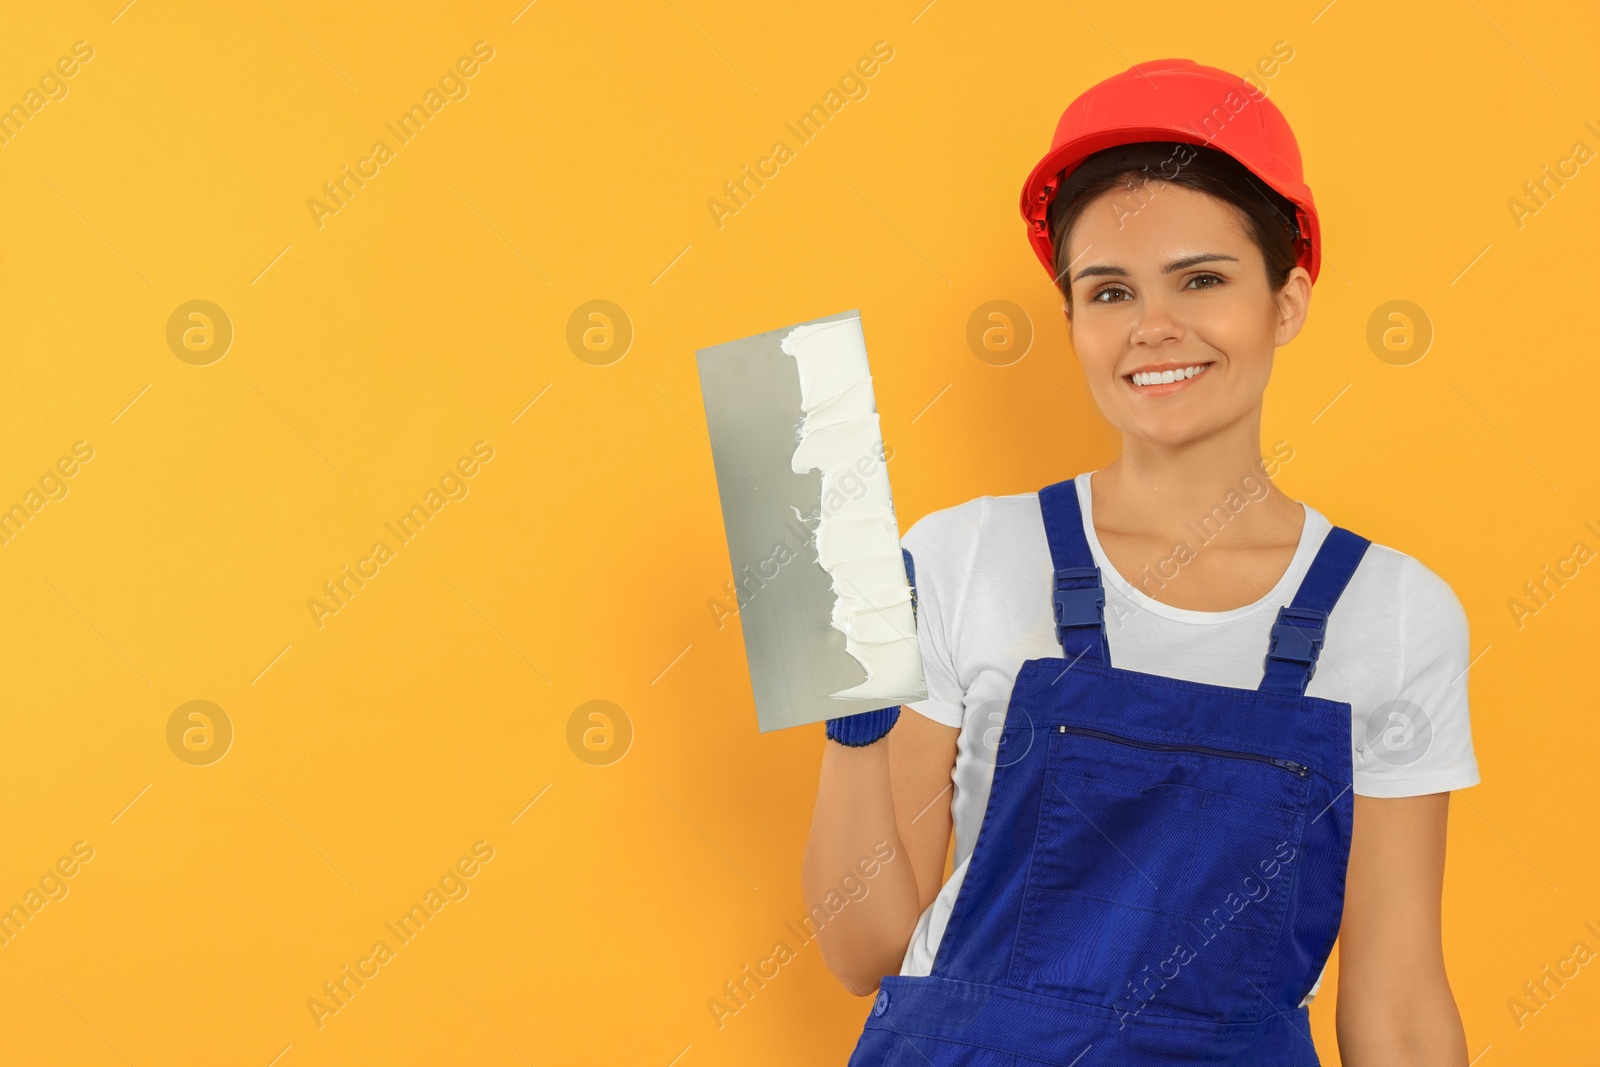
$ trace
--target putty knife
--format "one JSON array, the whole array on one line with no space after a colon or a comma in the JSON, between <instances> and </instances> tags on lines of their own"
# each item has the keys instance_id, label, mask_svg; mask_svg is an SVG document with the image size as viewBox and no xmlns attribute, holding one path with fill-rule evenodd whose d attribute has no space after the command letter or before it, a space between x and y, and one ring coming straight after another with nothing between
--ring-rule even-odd
<instances>
[{"instance_id":1,"label":"putty knife","mask_svg":"<svg viewBox=\"0 0 1600 1067\"><path fill-rule=\"evenodd\" d=\"M760 731L765 732L922 699L926 690L873 395L858 309L697 350L697 360L733 575L734 596L725 608L738 612L744 638Z\"/></svg>"}]
</instances>

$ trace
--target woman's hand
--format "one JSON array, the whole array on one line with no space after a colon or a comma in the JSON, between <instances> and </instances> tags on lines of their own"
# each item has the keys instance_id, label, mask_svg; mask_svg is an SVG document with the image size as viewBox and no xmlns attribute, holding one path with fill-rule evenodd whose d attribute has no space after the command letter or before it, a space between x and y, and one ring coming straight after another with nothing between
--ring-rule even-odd
<instances>
[{"instance_id":1,"label":"woman's hand","mask_svg":"<svg viewBox=\"0 0 1600 1067\"><path fill-rule=\"evenodd\" d=\"M845 986L861 997L875 992L883 975L898 973L917 920L943 884L951 832L951 785L959 731L903 707L899 719L884 740L856 748L826 741L813 820L802 868L803 893L825 962ZM871 880L863 879L862 861L877 861ZM865 893L841 892L841 885L866 884Z\"/></svg>"},{"instance_id":2,"label":"woman's hand","mask_svg":"<svg viewBox=\"0 0 1600 1067\"><path fill-rule=\"evenodd\" d=\"M1343 1067L1467 1067L1465 1034L1445 971L1442 947L1441 906L1449 793L1400 798L1355 797L1353 834L1340 939L1336 1029Z\"/></svg>"}]
</instances>

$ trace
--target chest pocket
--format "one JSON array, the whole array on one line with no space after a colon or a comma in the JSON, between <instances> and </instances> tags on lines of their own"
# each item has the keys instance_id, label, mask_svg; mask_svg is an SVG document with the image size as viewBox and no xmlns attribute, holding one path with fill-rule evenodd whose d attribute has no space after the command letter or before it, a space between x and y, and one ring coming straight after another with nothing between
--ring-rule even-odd
<instances>
[{"instance_id":1,"label":"chest pocket","mask_svg":"<svg viewBox=\"0 0 1600 1067\"><path fill-rule=\"evenodd\" d=\"M1047 763L1036 838L1025 888L1009 978L1023 987L1113 1010L1125 1020L1167 1018L1239 1023L1256 1021L1269 1006L1260 990L1284 926L1309 792L1308 769L1293 761L1206 745L1166 744L1079 726L1041 726L1033 744L1047 745Z\"/></svg>"}]
</instances>

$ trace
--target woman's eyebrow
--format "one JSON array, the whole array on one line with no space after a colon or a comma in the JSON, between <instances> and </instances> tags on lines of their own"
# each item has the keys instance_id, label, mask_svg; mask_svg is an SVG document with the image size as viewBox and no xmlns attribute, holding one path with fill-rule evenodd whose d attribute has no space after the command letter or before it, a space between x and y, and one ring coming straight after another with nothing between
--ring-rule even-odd
<instances>
[{"instance_id":1,"label":"woman's eyebrow","mask_svg":"<svg viewBox=\"0 0 1600 1067\"><path fill-rule=\"evenodd\" d=\"M1202 253L1174 260L1163 267L1163 273L1169 274L1203 262L1216 261L1239 261L1234 256L1215 253ZM1128 276L1128 272L1122 267L1101 264L1088 266L1073 277L1074 282L1090 276Z\"/></svg>"}]
</instances>

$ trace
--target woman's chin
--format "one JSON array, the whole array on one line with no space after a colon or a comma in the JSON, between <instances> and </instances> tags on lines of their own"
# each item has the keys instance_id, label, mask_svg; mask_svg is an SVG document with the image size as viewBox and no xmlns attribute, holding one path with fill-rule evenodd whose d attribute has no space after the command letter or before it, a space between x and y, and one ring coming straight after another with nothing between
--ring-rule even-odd
<instances>
[{"instance_id":1,"label":"woman's chin","mask_svg":"<svg viewBox=\"0 0 1600 1067\"><path fill-rule=\"evenodd\" d=\"M1174 412L1157 416L1142 412L1139 418L1131 419L1121 427L1126 437L1143 441L1149 444L1164 447L1179 447L1206 437L1218 427L1218 420L1200 412L1188 413Z\"/></svg>"}]
</instances>

